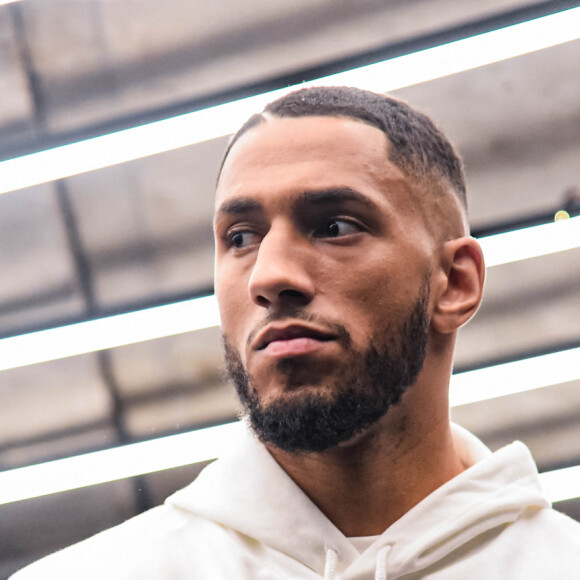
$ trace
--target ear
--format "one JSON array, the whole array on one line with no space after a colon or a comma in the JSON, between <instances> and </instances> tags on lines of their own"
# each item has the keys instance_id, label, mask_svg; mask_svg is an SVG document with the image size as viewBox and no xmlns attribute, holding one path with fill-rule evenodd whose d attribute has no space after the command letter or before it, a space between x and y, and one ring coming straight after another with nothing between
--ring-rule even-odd
<instances>
[{"instance_id":1,"label":"ear","mask_svg":"<svg viewBox=\"0 0 580 580\"><path fill-rule=\"evenodd\" d=\"M470 319L475 313L481 302L485 276L485 268L482 250L478 242L473 237L463 237L445 242L442 250L441 271L438 279L440 283L436 294L432 320L432 327L441 334L448 334L456 330Z\"/></svg>"}]
</instances>

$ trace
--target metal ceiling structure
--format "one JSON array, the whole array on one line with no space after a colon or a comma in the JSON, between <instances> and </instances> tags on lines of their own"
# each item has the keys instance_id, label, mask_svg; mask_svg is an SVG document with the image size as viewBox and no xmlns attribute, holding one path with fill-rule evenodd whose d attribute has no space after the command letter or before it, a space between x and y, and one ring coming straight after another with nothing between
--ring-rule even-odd
<instances>
[{"instance_id":1,"label":"metal ceiling structure","mask_svg":"<svg viewBox=\"0 0 580 580\"><path fill-rule=\"evenodd\" d=\"M574 2L411 0L315 0L202 2L195 0L24 0L0 6L0 158L6 159L292 83L375 59L417 50L436 43L574 6ZM213 261L211 222L215 176L227 139L220 138L0 196L0 338L211 293ZM218 329L208 329L0 372L0 471L228 421L236 417L236 399L222 376ZM578 213L580 199L580 40L393 92L434 117L462 153L467 170L471 225L475 232L499 231L550 218L559 208ZM580 249L492 268L489 272L483 306L475 319L460 332L455 367L464 370L580 345ZM192 479L202 466L196 465L0 506L0 579L34 559L112 525L154 504ZM477 434L494 449L517 438L529 444L541 471L580 463L580 380L460 407L453 410L454 419ZM579 501L557 503L557 507L580 519Z\"/></svg>"}]
</instances>

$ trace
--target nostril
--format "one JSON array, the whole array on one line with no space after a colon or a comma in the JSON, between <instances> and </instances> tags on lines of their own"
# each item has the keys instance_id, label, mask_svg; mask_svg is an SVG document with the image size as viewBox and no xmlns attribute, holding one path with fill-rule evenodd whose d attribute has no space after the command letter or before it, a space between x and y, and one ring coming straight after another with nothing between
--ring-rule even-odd
<instances>
[{"instance_id":1,"label":"nostril","mask_svg":"<svg viewBox=\"0 0 580 580\"><path fill-rule=\"evenodd\" d=\"M278 300L281 304L283 303L289 305L299 306L303 306L307 304L310 300L309 296L303 292L293 289L285 289L287 290L280 291L278 295Z\"/></svg>"},{"instance_id":2,"label":"nostril","mask_svg":"<svg viewBox=\"0 0 580 580\"><path fill-rule=\"evenodd\" d=\"M292 289L288 289L281 291L279 294L280 298L285 298L283 297L289 298L300 299L304 299L305 297L303 293L299 291Z\"/></svg>"},{"instance_id":3,"label":"nostril","mask_svg":"<svg viewBox=\"0 0 580 580\"><path fill-rule=\"evenodd\" d=\"M292 289L286 289L279 292L271 297L267 297L259 294L255 297L256 304L265 308L271 308L275 303L279 305L284 304L302 305L308 302L307 296L302 292Z\"/></svg>"},{"instance_id":4,"label":"nostril","mask_svg":"<svg viewBox=\"0 0 580 580\"><path fill-rule=\"evenodd\" d=\"M257 296L256 299L257 304L262 307L267 307L270 305L270 301L264 297L262 296Z\"/></svg>"}]
</instances>

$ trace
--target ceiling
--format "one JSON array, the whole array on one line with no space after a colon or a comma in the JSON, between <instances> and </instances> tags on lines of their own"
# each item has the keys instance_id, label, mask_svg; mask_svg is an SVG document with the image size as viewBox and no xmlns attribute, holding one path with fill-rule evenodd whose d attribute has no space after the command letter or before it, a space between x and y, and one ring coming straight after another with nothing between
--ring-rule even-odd
<instances>
[{"instance_id":1,"label":"ceiling","mask_svg":"<svg viewBox=\"0 0 580 580\"><path fill-rule=\"evenodd\" d=\"M311 0L202 2L198 0L25 0L0 7L0 158L10 158L55 144L195 108L202 102L218 102L242 87L260 90L261 83L385 47L418 46L431 34L465 25L474 28L486 18L530 6L553 11L571 2L412 0ZM226 141L218 139L0 196L0 336L9 336L110 313L211 293L213 258L211 223L214 179ZM0 372L0 470L227 421L236 416L236 399L222 376L218 331L211 329ZM580 40L393 92L434 117L462 153L467 173L473 231L556 211L580 192ZM489 269L483 307L459 335L456 367L471 368L580 344L580 249ZM103 529L157 502L196 475L199 465L26 501L0 506L0 579L28 561ZM452 416L496 448L518 437L530 446L541 470L580 463L580 380L561 385L456 408ZM579 502L569 501L556 506L580 519Z\"/></svg>"}]
</instances>

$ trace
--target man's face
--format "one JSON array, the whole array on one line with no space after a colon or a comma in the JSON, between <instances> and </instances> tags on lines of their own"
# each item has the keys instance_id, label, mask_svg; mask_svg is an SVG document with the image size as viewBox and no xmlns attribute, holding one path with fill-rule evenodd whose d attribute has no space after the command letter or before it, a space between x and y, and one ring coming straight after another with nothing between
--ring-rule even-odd
<instances>
[{"instance_id":1,"label":"man's face","mask_svg":"<svg viewBox=\"0 0 580 580\"><path fill-rule=\"evenodd\" d=\"M294 119L271 119L242 136L232 149L225 163L216 194L216 292L220 307L228 367L253 425L263 439L289 451L323 449L348 439L380 418L417 378L425 356L429 314L429 279L436 246L425 225L423 209L403 173L388 160L388 142L382 131L355 120L330 117L306 117Z\"/></svg>"}]
</instances>

